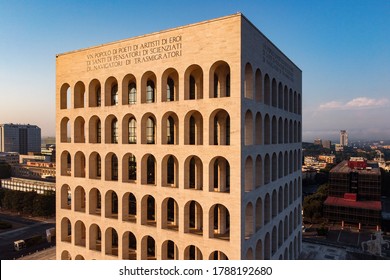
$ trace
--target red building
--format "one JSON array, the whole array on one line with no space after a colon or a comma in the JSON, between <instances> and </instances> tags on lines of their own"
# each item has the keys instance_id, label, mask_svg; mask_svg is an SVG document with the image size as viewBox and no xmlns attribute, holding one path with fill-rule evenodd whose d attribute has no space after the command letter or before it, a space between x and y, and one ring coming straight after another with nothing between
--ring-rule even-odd
<instances>
[{"instance_id":1,"label":"red building","mask_svg":"<svg viewBox=\"0 0 390 280\"><path fill-rule=\"evenodd\" d=\"M381 193L381 174L378 164L374 162L369 162L363 158L352 158L348 161L343 161L331 170L329 176L329 195L324 204L324 216L330 220L351 223L356 223L364 225L372 225L379 226L381 222L381 203L380 199Z\"/></svg>"}]
</instances>

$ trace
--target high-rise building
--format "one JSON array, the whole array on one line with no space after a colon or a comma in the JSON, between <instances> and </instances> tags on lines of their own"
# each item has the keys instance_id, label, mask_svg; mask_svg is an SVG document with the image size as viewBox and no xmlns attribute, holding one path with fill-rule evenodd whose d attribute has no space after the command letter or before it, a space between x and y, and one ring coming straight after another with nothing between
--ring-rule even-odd
<instances>
[{"instance_id":1,"label":"high-rise building","mask_svg":"<svg viewBox=\"0 0 390 280\"><path fill-rule=\"evenodd\" d=\"M240 13L225 17L58 55L56 60L57 186L57 259L296 259L301 251L301 181L302 71Z\"/></svg>"},{"instance_id":2,"label":"high-rise building","mask_svg":"<svg viewBox=\"0 0 390 280\"><path fill-rule=\"evenodd\" d=\"M340 130L340 145L343 146L348 146L348 134L346 130Z\"/></svg>"},{"instance_id":3,"label":"high-rise building","mask_svg":"<svg viewBox=\"0 0 390 280\"><path fill-rule=\"evenodd\" d=\"M26 154L32 152L39 153L41 148L41 130L38 126L34 125L8 124L0 124L0 152L16 152L20 154Z\"/></svg>"},{"instance_id":4,"label":"high-rise building","mask_svg":"<svg viewBox=\"0 0 390 280\"><path fill-rule=\"evenodd\" d=\"M323 148L331 149L331 141L329 140L323 140L322 143Z\"/></svg>"}]
</instances>

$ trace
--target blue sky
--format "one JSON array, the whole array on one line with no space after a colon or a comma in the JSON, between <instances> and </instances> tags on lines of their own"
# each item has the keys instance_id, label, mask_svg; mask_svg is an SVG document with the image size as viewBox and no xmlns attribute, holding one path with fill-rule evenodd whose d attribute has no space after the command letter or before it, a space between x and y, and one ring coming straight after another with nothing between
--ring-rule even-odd
<instances>
[{"instance_id":1,"label":"blue sky","mask_svg":"<svg viewBox=\"0 0 390 280\"><path fill-rule=\"evenodd\" d=\"M390 0L367 0L287 1L278 0L168 1L148 1L146 6L144 1L12 1L0 0L0 123L27 123L36 124L42 128L42 136L55 136L55 58L56 54L166 29L241 12L303 70L303 139L310 142L315 138L336 139L340 129L347 129L350 139L390 139Z\"/></svg>"}]
</instances>

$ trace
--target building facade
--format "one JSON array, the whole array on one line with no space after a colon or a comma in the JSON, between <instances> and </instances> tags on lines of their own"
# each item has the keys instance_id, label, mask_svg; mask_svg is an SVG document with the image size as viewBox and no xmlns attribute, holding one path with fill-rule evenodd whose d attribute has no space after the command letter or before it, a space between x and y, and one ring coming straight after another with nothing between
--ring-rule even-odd
<instances>
[{"instance_id":1,"label":"building facade","mask_svg":"<svg viewBox=\"0 0 390 280\"><path fill-rule=\"evenodd\" d=\"M241 14L230 16L63 54L57 56L56 112L57 142L57 259L296 259L301 251L301 180L302 74L300 69L293 63Z\"/></svg>"},{"instance_id":2,"label":"building facade","mask_svg":"<svg viewBox=\"0 0 390 280\"><path fill-rule=\"evenodd\" d=\"M324 203L324 216L328 219L334 221L364 225L381 226L381 173L377 163L373 162L368 162L366 159L353 157L348 161L343 161L331 170L329 174L329 195Z\"/></svg>"},{"instance_id":3,"label":"building facade","mask_svg":"<svg viewBox=\"0 0 390 280\"><path fill-rule=\"evenodd\" d=\"M41 149L41 130L38 126L34 125L6 124L0 124L0 152L16 152L20 154L26 154L30 152L39 153Z\"/></svg>"},{"instance_id":4,"label":"building facade","mask_svg":"<svg viewBox=\"0 0 390 280\"><path fill-rule=\"evenodd\" d=\"M348 134L346 130L340 130L340 145L343 146L348 146Z\"/></svg>"}]
</instances>

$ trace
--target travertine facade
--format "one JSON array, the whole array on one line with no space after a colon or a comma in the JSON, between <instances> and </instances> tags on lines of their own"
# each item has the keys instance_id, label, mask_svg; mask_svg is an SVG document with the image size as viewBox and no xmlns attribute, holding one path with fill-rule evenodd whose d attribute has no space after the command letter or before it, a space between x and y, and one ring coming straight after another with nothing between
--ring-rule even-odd
<instances>
[{"instance_id":1,"label":"travertine facade","mask_svg":"<svg viewBox=\"0 0 390 280\"><path fill-rule=\"evenodd\" d=\"M57 259L297 259L301 245L301 88L301 71L241 14L230 16L63 54L57 56L57 84L56 89L57 123Z\"/></svg>"}]
</instances>

